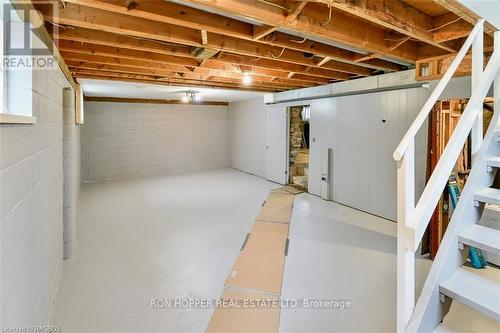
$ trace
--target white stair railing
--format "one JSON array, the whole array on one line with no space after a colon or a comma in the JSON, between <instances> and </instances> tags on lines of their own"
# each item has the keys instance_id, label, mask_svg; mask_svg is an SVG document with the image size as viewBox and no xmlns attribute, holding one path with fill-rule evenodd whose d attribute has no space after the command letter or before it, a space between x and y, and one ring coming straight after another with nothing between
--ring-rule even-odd
<instances>
[{"instance_id":1,"label":"white stair railing","mask_svg":"<svg viewBox=\"0 0 500 333\"><path fill-rule=\"evenodd\" d=\"M397 242L397 332L405 332L415 307L415 254L435 208L468 135L472 130L472 155L476 153L481 145L482 139L482 116L478 116L482 111L483 101L500 67L500 48L496 47L484 72L483 71L483 30L484 20L480 20L473 29L459 52L425 104L399 145L394 152L393 157L398 162L397 181L398 198L397 203L397 217L398 223ZM433 107L472 45L472 95L456 127L417 204L414 197L415 185L415 136L424 123ZM499 45L500 35L497 31L495 35L495 46Z\"/></svg>"}]
</instances>

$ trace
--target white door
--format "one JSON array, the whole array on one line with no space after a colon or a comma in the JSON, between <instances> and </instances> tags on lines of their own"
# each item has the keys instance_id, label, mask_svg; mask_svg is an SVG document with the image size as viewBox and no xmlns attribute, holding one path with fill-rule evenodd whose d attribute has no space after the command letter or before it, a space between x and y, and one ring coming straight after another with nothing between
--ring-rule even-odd
<instances>
[{"instance_id":1,"label":"white door","mask_svg":"<svg viewBox=\"0 0 500 333\"><path fill-rule=\"evenodd\" d=\"M287 176L286 174L287 166L286 156L287 144L287 122L286 107L282 106L269 106L266 111L267 117L266 146L266 179L281 184L285 184Z\"/></svg>"}]
</instances>

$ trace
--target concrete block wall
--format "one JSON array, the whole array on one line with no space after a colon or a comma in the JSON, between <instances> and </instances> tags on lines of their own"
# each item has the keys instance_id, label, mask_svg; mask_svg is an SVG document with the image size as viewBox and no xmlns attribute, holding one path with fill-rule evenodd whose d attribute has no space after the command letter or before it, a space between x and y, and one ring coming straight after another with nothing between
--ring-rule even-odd
<instances>
[{"instance_id":1,"label":"concrete block wall","mask_svg":"<svg viewBox=\"0 0 500 333\"><path fill-rule=\"evenodd\" d=\"M228 106L148 104L97 102L84 102L85 123L82 127L82 181L87 182L109 181L135 178L153 175L183 173L228 166Z\"/></svg>"},{"instance_id":2,"label":"concrete block wall","mask_svg":"<svg viewBox=\"0 0 500 333\"><path fill-rule=\"evenodd\" d=\"M63 255L64 259L68 259L73 255L75 248L76 222L76 215L79 191L80 189L80 176L81 172L80 167L80 126L75 124L75 91L70 87L64 89L63 98L63 158L64 180L63 220Z\"/></svg>"},{"instance_id":3,"label":"concrete block wall","mask_svg":"<svg viewBox=\"0 0 500 333\"><path fill-rule=\"evenodd\" d=\"M33 72L33 91L32 100L33 116L37 116L37 123L32 125L0 124L0 227L1 247L0 264L1 326L24 326L47 325L62 268L63 240L63 175L62 100L63 88L68 85L67 81L59 70Z\"/></svg>"}]
</instances>

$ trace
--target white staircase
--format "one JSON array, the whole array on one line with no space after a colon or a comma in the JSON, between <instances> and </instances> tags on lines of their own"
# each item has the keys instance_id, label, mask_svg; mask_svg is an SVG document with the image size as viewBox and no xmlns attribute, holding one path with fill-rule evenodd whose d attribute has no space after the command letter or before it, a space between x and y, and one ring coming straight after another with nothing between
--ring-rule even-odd
<instances>
[{"instance_id":1,"label":"white staircase","mask_svg":"<svg viewBox=\"0 0 500 333\"><path fill-rule=\"evenodd\" d=\"M479 20L449 68L395 151L393 156L398 163L398 253L397 332L446 332L451 331L440 324L445 316L450 300L461 303L498 322L500 333L500 269L494 266L488 267L489 274L493 271L495 278L485 277L480 271L464 267L470 245L493 255L500 255L500 231L478 224L485 204L500 205L500 190L491 187L497 171L500 167L500 111L495 112L484 139L482 125L482 105L490 87L494 86L494 110L500 110L500 32L495 33L495 50L483 72L483 20ZM415 136L425 121L432 108L450 80L458 66L472 46L472 95L442 155L419 200L415 204L415 175L414 171L415 151ZM418 300L415 301L415 254L432 215L469 133L471 138L473 166L458 203Z\"/></svg>"}]
</instances>

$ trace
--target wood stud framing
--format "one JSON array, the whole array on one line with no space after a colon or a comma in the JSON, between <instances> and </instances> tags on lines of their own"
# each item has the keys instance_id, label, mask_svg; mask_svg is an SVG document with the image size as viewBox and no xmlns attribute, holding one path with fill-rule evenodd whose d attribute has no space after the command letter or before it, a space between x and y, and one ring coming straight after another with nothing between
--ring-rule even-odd
<instances>
[{"instance_id":1,"label":"wood stud framing","mask_svg":"<svg viewBox=\"0 0 500 333\"><path fill-rule=\"evenodd\" d=\"M59 33L53 38L74 77L100 78L116 80L165 84L192 85L263 91L282 91L405 69L426 58L451 56L461 45L462 39L467 36L477 18L454 0L433 0L445 9L440 15L432 16L419 9L413 1L411 6L403 0L246 0L183 0L179 2L139 0L66 0L55 16L42 1L32 0L46 23L59 25ZM244 72L253 75L252 85L244 86L241 81Z\"/></svg>"}]
</instances>

